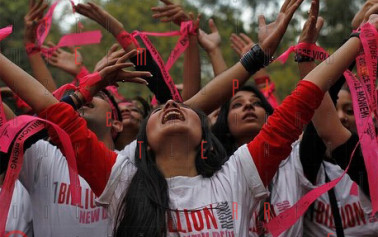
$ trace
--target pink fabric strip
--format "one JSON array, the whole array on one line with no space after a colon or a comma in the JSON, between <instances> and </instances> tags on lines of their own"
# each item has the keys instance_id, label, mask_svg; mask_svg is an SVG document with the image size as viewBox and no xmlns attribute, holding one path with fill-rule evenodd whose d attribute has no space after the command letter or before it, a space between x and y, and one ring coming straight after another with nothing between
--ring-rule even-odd
<instances>
[{"instance_id":1,"label":"pink fabric strip","mask_svg":"<svg viewBox=\"0 0 378 237\"><path fill-rule=\"evenodd\" d=\"M6 116L4 110L2 102L1 93L0 94L0 129L3 125L4 124L5 124L7 120L6 121Z\"/></svg>"},{"instance_id":2,"label":"pink fabric strip","mask_svg":"<svg viewBox=\"0 0 378 237\"><path fill-rule=\"evenodd\" d=\"M373 116L377 119L376 115L377 107L376 85L377 67L377 56L378 34L374 26L368 23L362 26L361 29L360 37L363 48L356 60L359 78L359 80L349 74L348 84L351 90L353 105L356 121L357 128L368 177L369 188L373 211L373 214L378 212L378 159L378 148L377 137L373 120Z\"/></svg>"},{"instance_id":3,"label":"pink fabric strip","mask_svg":"<svg viewBox=\"0 0 378 237\"><path fill-rule=\"evenodd\" d=\"M11 26L7 26L7 27L0 29L0 41L1 41L7 37L12 33L13 27Z\"/></svg>"},{"instance_id":4,"label":"pink fabric strip","mask_svg":"<svg viewBox=\"0 0 378 237\"><path fill-rule=\"evenodd\" d=\"M289 47L289 49L279 56L275 61L280 61L278 62L284 63L286 62L290 54L294 52L313 58L320 61L324 61L329 55L325 50L318 46L314 44L306 43L299 43L298 45Z\"/></svg>"},{"instance_id":5,"label":"pink fabric strip","mask_svg":"<svg viewBox=\"0 0 378 237\"><path fill-rule=\"evenodd\" d=\"M271 233L273 237L276 237L296 223L299 218L304 215L304 214L311 204L323 194L333 188L344 176L349 168L351 161L358 144L357 144L351 156L348 166L341 176L312 190L306 194L294 205L271 220L265 226L270 233Z\"/></svg>"},{"instance_id":6,"label":"pink fabric strip","mask_svg":"<svg viewBox=\"0 0 378 237\"><path fill-rule=\"evenodd\" d=\"M62 144L61 149L67 160L69 171L69 175L71 186L71 192L74 205L78 205L80 202L80 183L78 176L76 162L72 145L69 136L58 126L48 121L35 117L23 115L9 121L3 126L0 129L0 143L1 145L0 150L5 153L7 153L13 140L16 139L12 149L7 171L2 189L0 193L0 209L2 210L0 213L0 236L3 236L5 232L5 227L14 188L15 182L18 178L23 162L23 144L26 139L40 131L46 127L46 123L53 126L52 127L57 133Z\"/></svg>"},{"instance_id":7,"label":"pink fabric strip","mask_svg":"<svg viewBox=\"0 0 378 237\"><path fill-rule=\"evenodd\" d=\"M60 1L61 0L57 0L52 4L47 12L39 24L37 28L37 37L36 42L37 40L37 46L41 47L47 36L50 30L52 22L52 18L55 8Z\"/></svg>"},{"instance_id":8,"label":"pink fabric strip","mask_svg":"<svg viewBox=\"0 0 378 237\"><path fill-rule=\"evenodd\" d=\"M101 31L97 30L95 31L91 31L80 33L75 33L64 35L56 46L48 49L42 48L41 50L44 55L48 58L51 57L52 53L57 49L62 47L77 46L82 45L97 44L101 42L101 40L102 36Z\"/></svg>"},{"instance_id":9,"label":"pink fabric strip","mask_svg":"<svg viewBox=\"0 0 378 237\"><path fill-rule=\"evenodd\" d=\"M134 33L133 31L133 36L139 36L151 54L151 55L159 67L160 70L162 74L163 78L171 93L173 99L176 101L182 102L182 99L169 73L166 69L164 63L164 62L160 55L147 36L140 32L136 31Z\"/></svg>"},{"instance_id":10,"label":"pink fabric strip","mask_svg":"<svg viewBox=\"0 0 378 237\"><path fill-rule=\"evenodd\" d=\"M371 114L369 110L368 105L376 105L368 99L374 100L376 98L369 98L369 91L367 88L368 85L375 84L376 74L377 58L377 33L374 27L366 23L361 29L362 30L360 35L361 41L364 47L364 52L370 51L370 57L358 57L356 61L359 68L359 75L363 76L366 71L371 71L370 77L361 83L348 69L344 74L351 91L356 120L357 128L359 135L362 150L367 169L373 209L374 213L378 211L377 201L378 193L377 184L378 186L378 175L376 172L378 169L378 148L377 137L375 133L375 129ZM348 166L342 175L336 179L317 188L304 195L299 201L286 211L271 220L266 226L267 230L275 237L279 235L294 224L305 212L310 205L320 196L335 186L340 181L350 167ZM307 47L303 44L304 49L301 53L308 56L315 55L320 55L316 52L321 52L326 53L323 49L314 47ZM278 61L285 62L286 55L298 49L290 47ZM366 66L372 68L368 69L360 69ZM349 164L353 156L353 151ZM372 84L371 80L375 81ZM368 108L361 108L364 106Z\"/></svg>"},{"instance_id":11,"label":"pink fabric strip","mask_svg":"<svg viewBox=\"0 0 378 237\"><path fill-rule=\"evenodd\" d=\"M186 21L181 23L180 31L176 31L164 33L146 32L133 31L132 36L134 37L139 36L151 54L153 58L158 65L162 73L165 83L169 87L172 97L174 100L182 102L182 99L169 73L170 69L180 56L187 48L189 45L189 34L195 34L196 30L193 25L193 21ZM171 53L166 64L164 64L163 60L158 52L151 42L146 35L153 36L163 37L181 35L175 47Z\"/></svg>"}]
</instances>

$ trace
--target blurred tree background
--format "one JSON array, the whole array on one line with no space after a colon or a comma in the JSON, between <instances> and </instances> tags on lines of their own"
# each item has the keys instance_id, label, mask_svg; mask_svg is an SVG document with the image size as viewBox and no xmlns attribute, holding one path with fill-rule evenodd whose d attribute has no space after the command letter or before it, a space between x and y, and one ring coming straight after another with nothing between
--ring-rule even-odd
<instances>
[{"instance_id":1,"label":"blurred tree background","mask_svg":"<svg viewBox=\"0 0 378 237\"><path fill-rule=\"evenodd\" d=\"M257 41L257 18L259 14L264 14L268 23L276 17L283 0L174 0L174 2L182 4L186 10L202 14L200 27L209 33L208 19L213 18L222 36L222 51L228 65L231 66L240 59L231 49L229 37L233 33L239 33L243 32L250 36L253 40ZM84 31L101 29L103 36L101 43L97 45L82 46L80 50L84 58L84 63L89 70L93 70L95 63L104 56L115 40L108 32L94 22L82 16L72 13L72 8L67 0L61 0L60 6L55 11L52 29L46 40L57 42L64 34L78 32L76 21L80 19L84 26ZM95 2L103 6L106 10L123 23L126 30L130 32L134 30L146 31L163 32L178 30L176 25L169 23L163 23L152 18L151 7L163 4L157 0L102 0ZM318 43L327 50L333 51L342 44L344 40L351 32L351 20L365 0L322 0L320 15L326 20ZM28 0L12 0L10 1L0 1L0 10L1 28L12 24L14 31L11 36L0 43L2 53L31 74L31 71L23 45L23 18L27 11L28 5ZM286 64L274 63L268 67L268 72L275 83L278 95L281 99L290 93L299 79L297 66L292 55ZM275 56L283 52L290 46L296 44L308 11L311 1L305 0L300 9L295 15ZM162 56L166 60L177 41L178 37L167 37L161 38L149 37ZM136 95L141 95L145 97L150 95L148 89L139 85L123 84L120 88L121 92L128 97L132 97ZM201 50L202 78L203 86L213 78L212 69L206 54ZM183 57L181 57L169 72L177 85L182 82L183 64ZM71 76L53 67L49 66L59 86L72 80ZM82 0L74 2L87 2ZM53 0L48 0L52 4Z\"/></svg>"}]
</instances>

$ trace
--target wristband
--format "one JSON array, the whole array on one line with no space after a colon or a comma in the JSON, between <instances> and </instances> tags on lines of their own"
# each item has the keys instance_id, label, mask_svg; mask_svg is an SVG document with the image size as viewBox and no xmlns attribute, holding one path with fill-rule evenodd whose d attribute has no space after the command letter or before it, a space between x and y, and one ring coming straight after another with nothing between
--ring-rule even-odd
<instances>
[{"instance_id":1,"label":"wristband","mask_svg":"<svg viewBox=\"0 0 378 237\"><path fill-rule=\"evenodd\" d=\"M116 37L117 41L119 42L123 49L126 49L130 44L135 43L136 43L136 41L133 36L124 30L123 29ZM136 46L139 44L135 44Z\"/></svg>"},{"instance_id":2,"label":"wristband","mask_svg":"<svg viewBox=\"0 0 378 237\"><path fill-rule=\"evenodd\" d=\"M72 97L75 98L76 102L77 100L77 106L74 102L75 106L75 110L76 110L81 107L84 103L83 102L76 93L72 93L69 97L70 97L72 101Z\"/></svg>"},{"instance_id":3,"label":"wristband","mask_svg":"<svg viewBox=\"0 0 378 237\"><path fill-rule=\"evenodd\" d=\"M75 77L77 81L79 81L86 76L90 74L86 67L83 65L82 65L80 69L80 71Z\"/></svg>"},{"instance_id":4,"label":"wristband","mask_svg":"<svg viewBox=\"0 0 378 237\"><path fill-rule=\"evenodd\" d=\"M360 32L358 31L354 31L356 32L352 32L349 38L355 37L360 38Z\"/></svg>"},{"instance_id":5,"label":"wristband","mask_svg":"<svg viewBox=\"0 0 378 237\"><path fill-rule=\"evenodd\" d=\"M78 107L81 108L78 106L76 106L76 105L71 96L72 95L67 95L63 97L60 101L60 102L64 102L72 106L74 110L77 110ZM78 103L81 103L79 100ZM75 93L71 94L74 95L74 94ZM74 96L73 96L73 97L77 98Z\"/></svg>"},{"instance_id":6,"label":"wristband","mask_svg":"<svg viewBox=\"0 0 378 237\"><path fill-rule=\"evenodd\" d=\"M78 90L82 95L84 97L85 101L84 103L87 102L92 101L93 97L94 96L90 94L89 88L101 80L101 75L97 72L95 72L84 77L80 82L79 86L79 90Z\"/></svg>"},{"instance_id":7,"label":"wristband","mask_svg":"<svg viewBox=\"0 0 378 237\"><path fill-rule=\"evenodd\" d=\"M26 52L28 56L31 56L37 53L40 53L41 52L41 48L36 45L33 43L26 43L25 46Z\"/></svg>"},{"instance_id":8,"label":"wristband","mask_svg":"<svg viewBox=\"0 0 378 237\"><path fill-rule=\"evenodd\" d=\"M243 66L250 74L254 74L262 68L267 66L268 65L273 61L273 57L271 57L268 55L266 55L258 44L255 44L247 53L243 55L243 56L240 60L240 62Z\"/></svg>"}]
</instances>

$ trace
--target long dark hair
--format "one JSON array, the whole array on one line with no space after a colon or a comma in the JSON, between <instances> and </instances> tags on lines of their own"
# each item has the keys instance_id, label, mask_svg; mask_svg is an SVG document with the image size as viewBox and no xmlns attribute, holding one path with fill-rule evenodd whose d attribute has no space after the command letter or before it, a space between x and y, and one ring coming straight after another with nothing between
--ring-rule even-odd
<instances>
[{"instance_id":1,"label":"long dark hair","mask_svg":"<svg viewBox=\"0 0 378 237\"><path fill-rule=\"evenodd\" d=\"M130 184L118 209L115 227L112 234L116 237L125 237L144 236L148 237L167 236L166 212L171 210L169 207L169 202L168 183L156 164L155 155L153 151L147 149L147 145L142 145L140 154L138 146L135 151L135 163L137 170ZM209 127L207 117L204 113L194 110L199 116L201 121L202 135L203 145L203 155L206 159L201 158L201 144L196 148L197 152L195 164L198 174L207 177L211 177L216 171L220 170L226 159L226 153L221 144L211 131ZM150 115L142 122L137 140L143 142L142 144L148 144L146 129L147 122Z\"/></svg>"},{"instance_id":2,"label":"long dark hair","mask_svg":"<svg viewBox=\"0 0 378 237\"><path fill-rule=\"evenodd\" d=\"M228 116L231 99L224 104L222 106L215 124L213 125L212 130L214 134L223 145L226 151L228 156L231 156L235 151L238 148L236 144L236 139L232 135L229 129L228 122ZM252 92L260 99L262 106L265 110L268 116L273 113L273 107L269 103L262 93L255 87L250 85L246 85L238 89L235 93L242 91L247 91Z\"/></svg>"}]
</instances>

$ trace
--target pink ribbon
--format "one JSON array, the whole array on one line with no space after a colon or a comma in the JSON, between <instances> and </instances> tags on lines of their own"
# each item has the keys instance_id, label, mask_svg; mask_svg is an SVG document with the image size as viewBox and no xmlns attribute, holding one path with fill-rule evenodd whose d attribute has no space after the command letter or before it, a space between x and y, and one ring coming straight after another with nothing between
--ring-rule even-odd
<instances>
[{"instance_id":1,"label":"pink ribbon","mask_svg":"<svg viewBox=\"0 0 378 237\"><path fill-rule=\"evenodd\" d=\"M165 82L169 89L174 100L182 102L183 101L169 73L169 71L174 63L175 63L182 53L186 50L189 45L189 34L195 34L196 30L193 25L193 21L186 21L181 23L180 31L176 31L164 33L148 32L144 32L134 31L132 34L133 37L139 36L151 54L151 55L159 67ZM175 47L171 53L166 64L164 62L160 55L147 36L153 36L164 37L177 36L180 35L180 37Z\"/></svg>"},{"instance_id":2,"label":"pink ribbon","mask_svg":"<svg viewBox=\"0 0 378 237\"><path fill-rule=\"evenodd\" d=\"M279 61L284 64L287 60L290 54L294 52L313 58L320 61L324 61L329 55L325 50L318 46L314 44L306 43L299 43L298 45L289 47L289 49L279 56L275 61Z\"/></svg>"},{"instance_id":3,"label":"pink ribbon","mask_svg":"<svg viewBox=\"0 0 378 237\"><path fill-rule=\"evenodd\" d=\"M310 191L306 194L296 203L291 207L277 216L270 220L265 226L270 233L271 233L273 237L276 237L296 223L300 217L304 214L311 204L326 192L333 188L344 176L349 168L350 163L358 145L358 143L352 153L351 158L347 167L341 176Z\"/></svg>"},{"instance_id":4,"label":"pink ribbon","mask_svg":"<svg viewBox=\"0 0 378 237\"><path fill-rule=\"evenodd\" d=\"M0 41L1 41L7 37L12 33L13 27L11 26L7 26L7 27L0 29Z\"/></svg>"},{"instance_id":5,"label":"pink ribbon","mask_svg":"<svg viewBox=\"0 0 378 237\"><path fill-rule=\"evenodd\" d=\"M364 158L365 166L367 171L370 194L373 210L373 214L378 212L378 158L378 146L377 137L373 120L373 115L377 120L377 97L376 93L377 61L378 55L377 51L378 41L378 34L374 26L366 22L361 28L360 38L363 48L356 59L356 63L358 71L359 79L358 79L350 72L344 74L351 92L357 128L358 133L361 144L362 153Z\"/></svg>"},{"instance_id":6,"label":"pink ribbon","mask_svg":"<svg viewBox=\"0 0 378 237\"><path fill-rule=\"evenodd\" d=\"M82 45L97 44L101 42L101 40L102 36L101 31L97 30L95 31L91 31L80 33L74 33L65 35L62 37L57 45L53 47L48 49L44 48L41 48L42 53L48 58L51 57L52 53L57 49L62 47L77 46Z\"/></svg>"},{"instance_id":7,"label":"pink ribbon","mask_svg":"<svg viewBox=\"0 0 378 237\"><path fill-rule=\"evenodd\" d=\"M52 18L55 8L60 1L61 0L58 0L52 4L49 9L45 15L42 19L37 28L36 36L37 46L41 47L47 36L50 30L52 22Z\"/></svg>"},{"instance_id":8,"label":"pink ribbon","mask_svg":"<svg viewBox=\"0 0 378 237\"><path fill-rule=\"evenodd\" d=\"M362 27L360 36L363 47L362 53L358 56L356 60L360 77L365 77L362 83L348 70L343 73L349 86L352 96L357 128L359 135L361 146L368 175L369 186L373 209L373 213L378 212L378 189L376 188L378 184L378 175L376 171L378 170L378 143L374 125L371 114L376 108L376 95L375 88L371 85L375 85L377 62L377 56L378 34L375 28L371 25L367 23ZM312 190L305 195L295 204L287 210L274 218L268 223L265 226L270 233L275 237L279 235L296 223L298 219L302 216L311 204L323 194L335 186L343 177L348 170L353 156L357 146L356 146L351 156L348 166L341 176ZM307 56L312 56L320 58L320 54L315 51L326 53L324 49L313 47L308 48L305 44L298 48L304 48L301 53ZM291 46L286 52L277 59L278 61L285 62L288 54L299 49ZM370 112L368 106L370 104Z\"/></svg>"},{"instance_id":9,"label":"pink ribbon","mask_svg":"<svg viewBox=\"0 0 378 237\"><path fill-rule=\"evenodd\" d=\"M19 116L7 122L6 121L3 105L0 108L0 151L4 153L8 153L9 149L14 141L10 155L10 158L6 174L2 188L0 192L0 217L0 236L4 236L5 232L5 227L12 197L16 180L17 180L22 167L24 150L24 142L33 135L39 132L46 127L46 123L51 125L53 129L57 132L59 138L62 142L62 153L64 153L67 160L69 171L69 175L71 186L71 193L74 206L80 204L80 188L79 190L80 183L78 177L76 162L73 149L71 143L70 138L67 133L58 126L48 121L34 117L25 115ZM2 104L1 95L0 97L0 104Z\"/></svg>"}]
</instances>

